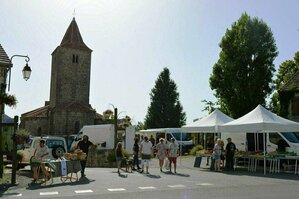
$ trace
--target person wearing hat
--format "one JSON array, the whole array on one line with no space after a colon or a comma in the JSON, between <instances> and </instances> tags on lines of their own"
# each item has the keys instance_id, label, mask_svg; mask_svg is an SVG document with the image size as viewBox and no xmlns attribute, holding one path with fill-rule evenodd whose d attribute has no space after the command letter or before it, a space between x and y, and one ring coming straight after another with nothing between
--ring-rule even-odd
<instances>
[{"instance_id":1,"label":"person wearing hat","mask_svg":"<svg viewBox=\"0 0 299 199\"><path fill-rule=\"evenodd\" d=\"M89 141L89 137L86 135L84 135L82 140L79 142L77 147L83 151L85 154L86 152L86 157L85 159L80 161L81 163L81 177L85 177L86 176L85 173L85 168L87 160L89 150L93 144L93 143Z\"/></svg>"},{"instance_id":2,"label":"person wearing hat","mask_svg":"<svg viewBox=\"0 0 299 199\"><path fill-rule=\"evenodd\" d=\"M178 146L175 142L175 140L173 137L170 139L170 143L168 149L169 149L168 153L169 165L170 172L172 172L171 169L172 162L174 166L174 173L176 173L176 164L178 155L178 151L179 147Z\"/></svg>"},{"instance_id":3,"label":"person wearing hat","mask_svg":"<svg viewBox=\"0 0 299 199\"><path fill-rule=\"evenodd\" d=\"M226 163L225 168L229 170L233 170L234 168L234 156L236 149L236 145L233 143L231 138L227 138L227 142L228 142L225 149L226 153L225 151L226 159Z\"/></svg>"}]
</instances>

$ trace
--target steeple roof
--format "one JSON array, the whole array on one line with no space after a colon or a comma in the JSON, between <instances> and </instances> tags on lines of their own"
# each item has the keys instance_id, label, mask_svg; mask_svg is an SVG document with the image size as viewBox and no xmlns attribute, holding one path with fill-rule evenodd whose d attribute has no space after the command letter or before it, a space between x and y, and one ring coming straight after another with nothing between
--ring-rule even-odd
<instances>
[{"instance_id":1,"label":"steeple roof","mask_svg":"<svg viewBox=\"0 0 299 199\"><path fill-rule=\"evenodd\" d=\"M11 65L11 62L8 56L3 48L1 44L0 45L0 65L9 66Z\"/></svg>"},{"instance_id":2,"label":"steeple roof","mask_svg":"<svg viewBox=\"0 0 299 199\"><path fill-rule=\"evenodd\" d=\"M77 24L75 20L75 18L74 17L66 32L62 40L60 45L61 47L65 47L77 49L89 51L93 51L91 49L87 47L83 40L81 35Z\"/></svg>"}]
</instances>

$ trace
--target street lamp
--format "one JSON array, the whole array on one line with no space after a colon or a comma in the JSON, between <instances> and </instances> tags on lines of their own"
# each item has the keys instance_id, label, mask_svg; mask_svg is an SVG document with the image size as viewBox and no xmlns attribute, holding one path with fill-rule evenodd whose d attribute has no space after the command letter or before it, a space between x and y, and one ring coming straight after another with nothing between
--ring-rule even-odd
<instances>
[{"instance_id":1,"label":"street lamp","mask_svg":"<svg viewBox=\"0 0 299 199\"><path fill-rule=\"evenodd\" d=\"M13 67L12 61L14 57L21 57L25 58L26 64L23 69L22 71L23 77L25 80L26 81L30 78L32 70L31 69L28 64L28 63L30 60L29 56L27 55L13 55L10 60L11 64L11 66L9 70L9 77L8 90L10 90L10 83L11 75L11 71L12 65Z\"/></svg>"},{"instance_id":2,"label":"street lamp","mask_svg":"<svg viewBox=\"0 0 299 199\"><path fill-rule=\"evenodd\" d=\"M30 78L31 73L31 69L28 64L28 63L30 60L29 56L27 55L13 55L10 59L10 66L8 67L9 73L9 77L8 90L10 90L11 71L11 69L13 66L12 61L14 57L21 57L25 58L26 64L23 69L22 71L23 77L26 81ZM15 184L16 182L16 173L17 165L16 160L17 146L15 140L13 140L12 163L12 169L11 184ZM2 116L4 112L4 104L3 104L0 111L0 136L2 136ZM6 92L6 73L4 76L5 78L3 84L3 89L1 89L1 94L5 94ZM15 122L15 129L16 131L17 127L18 120L16 116L14 120Z\"/></svg>"}]
</instances>

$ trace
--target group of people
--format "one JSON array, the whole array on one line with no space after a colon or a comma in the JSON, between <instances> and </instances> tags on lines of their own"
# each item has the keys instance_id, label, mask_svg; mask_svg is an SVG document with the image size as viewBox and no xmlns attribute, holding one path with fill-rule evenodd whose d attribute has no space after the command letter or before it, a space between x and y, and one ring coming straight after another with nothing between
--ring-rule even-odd
<instances>
[{"instance_id":1,"label":"group of people","mask_svg":"<svg viewBox=\"0 0 299 199\"><path fill-rule=\"evenodd\" d=\"M159 164L161 173L163 170L164 161L167 157L169 161L169 165L167 165L169 168L170 172L172 172L172 163L174 166L174 173L176 173L176 162L178 155L178 147L176 143L175 145L174 138L171 139L169 144L168 145L164 143L164 138L159 138L159 142L156 146L152 143L152 139L147 137L148 136L144 136L140 142L138 138L135 138L135 141L133 147L133 170L137 170L141 173L146 172L144 173L148 174L149 164L153 154L155 150L156 152L157 157L159 160ZM118 173L120 168L121 159L122 158L117 155L121 155L119 151L121 150L121 143L119 143L117 148L116 150L116 154L118 162ZM139 158L141 158L141 168L139 165Z\"/></svg>"},{"instance_id":2,"label":"group of people","mask_svg":"<svg viewBox=\"0 0 299 199\"><path fill-rule=\"evenodd\" d=\"M225 161L225 169L229 170L233 170L234 168L234 155L236 150L236 145L233 143L231 138L227 138L227 143L228 141L224 151L224 143L221 139L217 138L216 137L215 144L213 150L213 158L215 162L215 171L221 171L221 162L223 166L224 164L224 159ZM207 163L208 165L208 160Z\"/></svg>"}]
</instances>

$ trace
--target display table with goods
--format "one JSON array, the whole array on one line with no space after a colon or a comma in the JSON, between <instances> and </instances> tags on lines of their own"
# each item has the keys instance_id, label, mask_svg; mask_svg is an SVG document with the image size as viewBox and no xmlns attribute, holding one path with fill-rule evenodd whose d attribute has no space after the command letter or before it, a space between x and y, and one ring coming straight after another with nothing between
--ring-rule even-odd
<instances>
[{"instance_id":1,"label":"display table with goods","mask_svg":"<svg viewBox=\"0 0 299 199\"><path fill-rule=\"evenodd\" d=\"M86 154L81 151L76 151L76 153L65 153L64 156L56 160L48 160L40 162L39 162L32 160L31 165L31 167L38 167L37 172L38 176L42 176L42 178L38 180L40 181L44 180L43 181L46 185L48 181L52 183L53 183L53 178L56 177L60 177L61 181L64 182L68 180L73 181L77 181L79 180L77 172L81 171L81 165L80 160L85 160L86 158ZM42 165L46 166L46 170L49 174L49 177L45 176L45 174L41 175L42 167Z\"/></svg>"},{"instance_id":2,"label":"display table with goods","mask_svg":"<svg viewBox=\"0 0 299 199\"><path fill-rule=\"evenodd\" d=\"M258 168L259 162L266 160L269 164L269 173L280 173L281 167L282 165L284 171L291 171L292 173L299 174L299 169L298 171L299 165L298 166L299 161L299 157L296 153L292 152L280 152L280 153L275 151L267 153L265 157L262 151L259 151L255 152L240 152L242 153L237 152L235 155L235 169L241 160L245 161L244 162L244 166L246 166L245 163L247 159L247 163L248 171L251 171L256 172L257 168Z\"/></svg>"}]
</instances>

